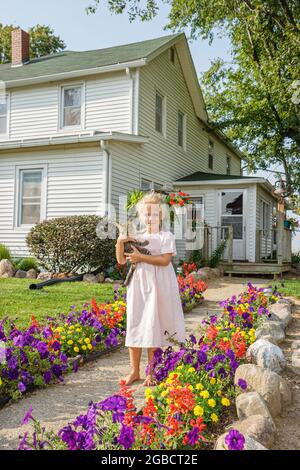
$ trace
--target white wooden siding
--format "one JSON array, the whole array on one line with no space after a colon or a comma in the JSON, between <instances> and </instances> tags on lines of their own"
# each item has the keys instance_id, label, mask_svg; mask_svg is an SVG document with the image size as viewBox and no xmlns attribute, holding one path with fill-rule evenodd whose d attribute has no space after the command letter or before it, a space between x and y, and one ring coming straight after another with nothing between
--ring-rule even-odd
<instances>
[{"instance_id":1,"label":"white wooden siding","mask_svg":"<svg viewBox=\"0 0 300 470\"><path fill-rule=\"evenodd\" d=\"M4 243L11 249L14 256L23 256L27 254L25 239L29 229L22 227L16 227L14 218L15 210L15 178L16 166L27 168L31 165L47 165L46 212L46 219L69 215L91 214L100 213L103 209L104 174L102 152L99 147L84 147L62 148L54 150L42 150L31 152L24 152L0 154L0 243Z\"/></svg>"},{"instance_id":2,"label":"white wooden siding","mask_svg":"<svg viewBox=\"0 0 300 470\"><path fill-rule=\"evenodd\" d=\"M61 85L68 85L74 83L84 83L83 91L84 119L85 126L82 130L117 131L131 134L132 128L132 108L133 104L132 91L133 82L124 72L120 73L102 75L101 77L83 78L77 82L67 81L59 82L48 85L38 85L10 90L10 104L9 135L10 139L45 137L66 131L61 130L59 117L61 110L60 95ZM1 140L6 140L8 136L4 136ZM68 133L73 132L70 127Z\"/></svg>"}]
</instances>

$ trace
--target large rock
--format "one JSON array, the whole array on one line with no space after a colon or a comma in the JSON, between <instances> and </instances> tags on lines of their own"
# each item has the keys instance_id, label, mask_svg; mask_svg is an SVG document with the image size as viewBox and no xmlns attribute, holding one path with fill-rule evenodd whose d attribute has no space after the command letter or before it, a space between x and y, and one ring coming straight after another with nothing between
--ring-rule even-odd
<instances>
[{"instance_id":1,"label":"large rock","mask_svg":"<svg viewBox=\"0 0 300 470\"><path fill-rule=\"evenodd\" d=\"M260 415L270 419L272 419L272 417L265 401L259 393L255 392L246 392L241 394L237 396L236 401L236 408L238 417L241 421L253 415Z\"/></svg>"},{"instance_id":2,"label":"large rock","mask_svg":"<svg viewBox=\"0 0 300 470\"><path fill-rule=\"evenodd\" d=\"M271 315L270 320L278 321L284 329L287 327L290 322L292 318L291 310L291 306L289 303L285 302L286 303L277 303L273 304L270 308L270 311Z\"/></svg>"},{"instance_id":3,"label":"large rock","mask_svg":"<svg viewBox=\"0 0 300 470\"><path fill-rule=\"evenodd\" d=\"M261 338L253 343L248 349L246 355L247 358L251 358L251 362L253 362L257 365L271 370L275 372L280 373L286 366L286 361L283 353L281 349L277 346Z\"/></svg>"},{"instance_id":4,"label":"large rock","mask_svg":"<svg viewBox=\"0 0 300 470\"><path fill-rule=\"evenodd\" d=\"M242 434L251 438L260 443L267 448L270 448L274 442L275 432L276 429L272 417L271 419L265 416L259 415L253 415L243 420L233 423L232 428L238 430Z\"/></svg>"},{"instance_id":5,"label":"large rock","mask_svg":"<svg viewBox=\"0 0 300 470\"><path fill-rule=\"evenodd\" d=\"M108 283L113 283L117 282L113 279L108 277L104 279L106 280L103 282Z\"/></svg>"},{"instance_id":6,"label":"large rock","mask_svg":"<svg viewBox=\"0 0 300 470\"><path fill-rule=\"evenodd\" d=\"M276 340L273 336L267 335L263 335L265 336L261 336L260 339L264 340L276 345L276 346L278 345Z\"/></svg>"},{"instance_id":7,"label":"large rock","mask_svg":"<svg viewBox=\"0 0 300 470\"><path fill-rule=\"evenodd\" d=\"M96 283L98 282L96 276L94 274L88 273L83 276L83 281L85 282L92 283Z\"/></svg>"},{"instance_id":8,"label":"large rock","mask_svg":"<svg viewBox=\"0 0 300 470\"><path fill-rule=\"evenodd\" d=\"M292 352L291 360L291 364L289 367L295 374L300 375L300 349L295 347L294 345L294 348L292 343L293 354Z\"/></svg>"},{"instance_id":9,"label":"large rock","mask_svg":"<svg viewBox=\"0 0 300 470\"><path fill-rule=\"evenodd\" d=\"M33 269L28 270L26 274L26 277L31 279L35 279L37 278L37 274L36 270L32 268Z\"/></svg>"},{"instance_id":10,"label":"large rock","mask_svg":"<svg viewBox=\"0 0 300 470\"><path fill-rule=\"evenodd\" d=\"M259 393L266 402L272 416L275 417L281 412L282 406L291 402L291 394L289 389L285 380L279 376L276 372L263 368L254 364L243 364L236 369L234 381L237 385L239 379L244 379L249 387L253 390Z\"/></svg>"},{"instance_id":11,"label":"large rock","mask_svg":"<svg viewBox=\"0 0 300 470\"><path fill-rule=\"evenodd\" d=\"M4 259L0 261L0 277L4 277L8 278L9 277L13 277L16 271L11 262L7 259Z\"/></svg>"},{"instance_id":12,"label":"large rock","mask_svg":"<svg viewBox=\"0 0 300 470\"><path fill-rule=\"evenodd\" d=\"M266 321L255 331L255 335L257 339L261 338L263 336L267 335L271 336L275 339L278 344L282 342L285 338L285 334L283 329L281 325L278 321Z\"/></svg>"},{"instance_id":13,"label":"large rock","mask_svg":"<svg viewBox=\"0 0 300 470\"><path fill-rule=\"evenodd\" d=\"M42 281L46 281L52 278L52 273L48 272L41 272L37 277L37 279Z\"/></svg>"},{"instance_id":14,"label":"large rock","mask_svg":"<svg viewBox=\"0 0 300 470\"><path fill-rule=\"evenodd\" d=\"M26 278L27 272L24 270L17 270L16 274L15 272L15 277L18 278Z\"/></svg>"},{"instance_id":15,"label":"large rock","mask_svg":"<svg viewBox=\"0 0 300 470\"><path fill-rule=\"evenodd\" d=\"M268 449L258 442L256 441L252 438L248 436L244 436L245 438L244 450L268 450ZM227 450L227 448L225 442L225 438L228 433L226 432L220 436L216 442L214 449L215 450Z\"/></svg>"},{"instance_id":16,"label":"large rock","mask_svg":"<svg viewBox=\"0 0 300 470\"><path fill-rule=\"evenodd\" d=\"M105 279L105 276L103 272L99 273L96 275L97 282L99 283L103 283Z\"/></svg>"}]
</instances>

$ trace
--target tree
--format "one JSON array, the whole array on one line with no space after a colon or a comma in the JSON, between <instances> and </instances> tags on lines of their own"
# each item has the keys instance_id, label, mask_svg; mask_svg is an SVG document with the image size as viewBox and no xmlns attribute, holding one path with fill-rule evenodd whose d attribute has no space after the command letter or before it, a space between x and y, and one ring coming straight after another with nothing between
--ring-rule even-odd
<instances>
[{"instance_id":1,"label":"tree","mask_svg":"<svg viewBox=\"0 0 300 470\"><path fill-rule=\"evenodd\" d=\"M43 56L62 51L66 48L64 41L54 34L54 30L50 26L42 25L36 25L28 30L30 37L30 59ZM4 25L0 23L0 63L6 63L11 61L11 33L15 26L11 25Z\"/></svg>"},{"instance_id":2,"label":"tree","mask_svg":"<svg viewBox=\"0 0 300 470\"><path fill-rule=\"evenodd\" d=\"M289 194L300 191L300 83L299 76L300 54L300 4L298 0L213 0L162 0L170 6L169 22L166 27L175 31L189 29L191 38L201 37L212 42L217 34L220 37L227 35L231 43L231 62L227 63L220 59L213 61L209 70L200 76L210 120L214 127L223 131L248 156L248 170L267 169L272 166L283 168ZM159 1L149 0L142 2L138 0L108 0L110 11L117 13L127 12L131 21L138 18L143 21L152 19L159 11ZM100 2L96 0L87 8L89 13L95 12Z\"/></svg>"}]
</instances>

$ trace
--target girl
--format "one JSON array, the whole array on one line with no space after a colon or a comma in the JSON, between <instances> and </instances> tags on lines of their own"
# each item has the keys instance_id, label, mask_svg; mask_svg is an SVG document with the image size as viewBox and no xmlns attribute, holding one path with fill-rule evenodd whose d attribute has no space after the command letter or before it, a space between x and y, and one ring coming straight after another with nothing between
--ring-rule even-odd
<instances>
[{"instance_id":1,"label":"girl","mask_svg":"<svg viewBox=\"0 0 300 470\"><path fill-rule=\"evenodd\" d=\"M137 204L138 217L145 227L135 240L149 240L147 247L151 254L147 255L141 253L134 247L134 253L124 253L124 242L134 240L133 238L118 238L116 246L117 261L121 264L126 263L126 259L137 266L127 289L127 325L125 346L129 347L131 370L130 374L126 377L125 382L128 385L140 379L140 363L142 348L148 348L148 359L149 365L153 358L155 349L170 345L169 336L183 343L185 339L185 326L177 279L171 260L176 254L175 237L171 232L162 230L165 217L163 215L164 207L162 195L152 192L146 194ZM152 384L151 369L143 384L147 386Z\"/></svg>"}]
</instances>

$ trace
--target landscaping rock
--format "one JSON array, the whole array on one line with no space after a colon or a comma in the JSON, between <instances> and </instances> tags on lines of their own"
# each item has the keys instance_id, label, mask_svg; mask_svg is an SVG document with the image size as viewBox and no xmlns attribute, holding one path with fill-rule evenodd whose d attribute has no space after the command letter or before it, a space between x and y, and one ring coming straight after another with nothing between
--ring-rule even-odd
<instances>
[{"instance_id":1,"label":"landscaping rock","mask_svg":"<svg viewBox=\"0 0 300 470\"><path fill-rule=\"evenodd\" d=\"M291 357L291 363L290 368L295 374L300 375L300 349L293 348L294 350Z\"/></svg>"},{"instance_id":2,"label":"landscaping rock","mask_svg":"<svg viewBox=\"0 0 300 470\"><path fill-rule=\"evenodd\" d=\"M270 309L270 311L271 315L270 320L278 321L284 329L287 327L291 320L292 319L291 308L290 304L285 302L286 303L277 303L272 305Z\"/></svg>"},{"instance_id":3,"label":"landscaping rock","mask_svg":"<svg viewBox=\"0 0 300 470\"><path fill-rule=\"evenodd\" d=\"M96 276L94 274L88 273L83 276L83 281L85 282L92 283L96 283L98 282Z\"/></svg>"},{"instance_id":4,"label":"landscaping rock","mask_svg":"<svg viewBox=\"0 0 300 470\"><path fill-rule=\"evenodd\" d=\"M267 448L270 448L274 442L275 432L276 428L272 418L271 419L265 416L259 415L253 415L245 419L232 424L231 428L236 429L245 436L251 437L253 439L257 441Z\"/></svg>"},{"instance_id":5,"label":"landscaping rock","mask_svg":"<svg viewBox=\"0 0 300 470\"><path fill-rule=\"evenodd\" d=\"M97 282L99 283L103 283L105 279L105 276L103 272L99 273L96 275Z\"/></svg>"},{"instance_id":6,"label":"landscaping rock","mask_svg":"<svg viewBox=\"0 0 300 470\"><path fill-rule=\"evenodd\" d=\"M11 262L7 259L4 259L0 261L0 277L13 277L16 271Z\"/></svg>"},{"instance_id":7,"label":"landscaping rock","mask_svg":"<svg viewBox=\"0 0 300 470\"><path fill-rule=\"evenodd\" d=\"M26 278L27 272L24 270L17 270L16 274L15 272L15 277L18 278Z\"/></svg>"},{"instance_id":8,"label":"landscaping rock","mask_svg":"<svg viewBox=\"0 0 300 470\"><path fill-rule=\"evenodd\" d=\"M300 340L296 340L292 342L291 348L294 350L300 349Z\"/></svg>"},{"instance_id":9,"label":"landscaping rock","mask_svg":"<svg viewBox=\"0 0 300 470\"><path fill-rule=\"evenodd\" d=\"M261 336L260 339L267 341L273 344L278 345L276 340L273 336L267 335L263 335L265 336Z\"/></svg>"},{"instance_id":10,"label":"landscaping rock","mask_svg":"<svg viewBox=\"0 0 300 470\"><path fill-rule=\"evenodd\" d=\"M257 339L261 338L262 336L269 335L273 337L276 341L277 343L281 343L285 338L285 334L283 329L281 325L278 321L267 321L261 325L255 332L255 335Z\"/></svg>"},{"instance_id":11,"label":"landscaping rock","mask_svg":"<svg viewBox=\"0 0 300 470\"><path fill-rule=\"evenodd\" d=\"M248 393L243 393L237 396L236 401L236 408L238 417L241 421L253 415L260 415L272 419L272 417L265 401L259 393L255 392L246 392Z\"/></svg>"},{"instance_id":12,"label":"landscaping rock","mask_svg":"<svg viewBox=\"0 0 300 470\"><path fill-rule=\"evenodd\" d=\"M114 283L115 281L115 280L108 277L104 279L106 280L103 282L108 283Z\"/></svg>"},{"instance_id":13,"label":"landscaping rock","mask_svg":"<svg viewBox=\"0 0 300 470\"><path fill-rule=\"evenodd\" d=\"M248 436L244 436L245 438L244 450L268 450L268 449L258 442L252 438ZM227 450L225 442L225 438L228 433L223 433L218 439L215 445L214 451L215 450Z\"/></svg>"},{"instance_id":14,"label":"landscaping rock","mask_svg":"<svg viewBox=\"0 0 300 470\"><path fill-rule=\"evenodd\" d=\"M253 390L259 393L266 402L272 416L275 417L281 412L282 406L290 402L291 398L288 387L284 379L280 377L277 373L254 364L243 364L236 369L234 382L237 384L239 379L244 379L249 387Z\"/></svg>"},{"instance_id":15,"label":"landscaping rock","mask_svg":"<svg viewBox=\"0 0 300 470\"><path fill-rule=\"evenodd\" d=\"M36 270L32 268L33 269L28 270L26 274L27 279L28 278L35 279L37 278L37 274Z\"/></svg>"},{"instance_id":16,"label":"landscaping rock","mask_svg":"<svg viewBox=\"0 0 300 470\"><path fill-rule=\"evenodd\" d=\"M260 338L253 343L247 350L246 357L251 359L255 364L264 368L269 369L275 372L280 373L286 366L286 361L283 353L281 349L277 346L265 340Z\"/></svg>"},{"instance_id":17,"label":"landscaping rock","mask_svg":"<svg viewBox=\"0 0 300 470\"><path fill-rule=\"evenodd\" d=\"M46 281L52 278L52 273L48 272L44 272L40 273L37 277L37 279L42 281Z\"/></svg>"}]
</instances>

